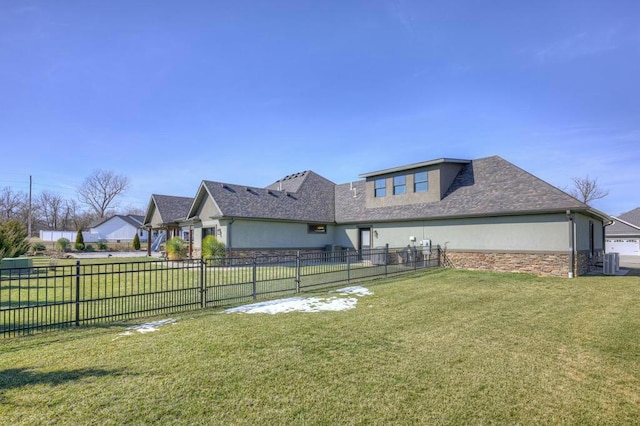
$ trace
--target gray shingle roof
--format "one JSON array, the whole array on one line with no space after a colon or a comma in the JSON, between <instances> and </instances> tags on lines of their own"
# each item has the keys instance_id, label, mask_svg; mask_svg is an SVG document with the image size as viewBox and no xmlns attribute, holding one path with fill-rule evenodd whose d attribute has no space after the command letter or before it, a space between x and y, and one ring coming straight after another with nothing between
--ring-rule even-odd
<instances>
[{"instance_id":1,"label":"gray shingle roof","mask_svg":"<svg viewBox=\"0 0 640 426\"><path fill-rule=\"evenodd\" d=\"M586 210L590 208L564 192L497 156L493 156L472 161L463 167L441 201L400 206L394 206L375 208L365 208L364 181L359 181L352 184L355 189L355 196L350 184L338 185L336 189L336 219L338 223L385 221L430 218L517 214L531 212L575 210Z\"/></svg>"},{"instance_id":2,"label":"gray shingle roof","mask_svg":"<svg viewBox=\"0 0 640 426\"><path fill-rule=\"evenodd\" d=\"M624 220L624 221L636 226L640 226L640 207L637 208L632 210L628 212L622 214L618 216L620 219Z\"/></svg>"},{"instance_id":3,"label":"gray shingle roof","mask_svg":"<svg viewBox=\"0 0 640 426\"><path fill-rule=\"evenodd\" d=\"M612 225L605 228L605 232L607 236L624 235L640 235L640 208L636 208L617 217L614 217L615 223Z\"/></svg>"},{"instance_id":4,"label":"gray shingle roof","mask_svg":"<svg viewBox=\"0 0 640 426\"><path fill-rule=\"evenodd\" d=\"M224 217L233 217L328 223L335 222L334 183L311 171L305 171L282 179L265 188L258 188L212 181L204 181L203 186L213 199ZM283 187L282 192L276 189Z\"/></svg>"},{"instance_id":5,"label":"gray shingle roof","mask_svg":"<svg viewBox=\"0 0 640 426\"><path fill-rule=\"evenodd\" d=\"M326 223L359 223L366 222L497 215L509 215L544 212L587 211L606 217L564 192L497 156L493 156L466 162L441 201L406 205L371 208L366 208L365 180L337 185L311 171L306 171L289 175L264 188L257 188L204 180L189 215L194 216L198 205L207 194L213 198L223 217L247 218Z\"/></svg>"},{"instance_id":6,"label":"gray shingle roof","mask_svg":"<svg viewBox=\"0 0 640 426\"><path fill-rule=\"evenodd\" d=\"M90 226L90 228L96 228L109 221L115 218L119 218L124 221L137 228L142 227L143 223L142 222L143 217L138 215L113 215L108 217L100 219Z\"/></svg>"},{"instance_id":7,"label":"gray shingle roof","mask_svg":"<svg viewBox=\"0 0 640 426\"><path fill-rule=\"evenodd\" d=\"M305 180L307 175L313 172L305 171L296 173L283 177L272 184L266 187L267 189L276 190L286 191L291 192L298 192L301 186Z\"/></svg>"},{"instance_id":8,"label":"gray shingle roof","mask_svg":"<svg viewBox=\"0 0 640 426\"><path fill-rule=\"evenodd\" d=\"M190 209L194 199L190 197L173 196L152 194L148 210L144 220L145 225L148 225L151 220L151 207L153 203L159 214L163 224L179 222L185 219Z\"/></svg>"}]
</instances>

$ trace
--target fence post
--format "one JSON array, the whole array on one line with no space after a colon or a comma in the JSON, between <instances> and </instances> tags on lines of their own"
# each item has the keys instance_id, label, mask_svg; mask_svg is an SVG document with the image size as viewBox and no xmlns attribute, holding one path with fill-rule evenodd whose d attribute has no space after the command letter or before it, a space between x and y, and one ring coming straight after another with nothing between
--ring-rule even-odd
<instances>
[{"instance_id":1,"label":"fence post","mask_svg":"<svg viewBox=\"0 0 640 426\"><path fill-rule=\"evenodd\" d=\"M300 293L301 275L301 256L300 251L296 251L296 276L295 280L296 284L296 293Z\"/></svg>"},{"instance_id":2,"label":"fence post","mask_svg":"<svg viewBox=\"0 0 640 426\"><path fill-rule=\"evenodd\" d=\"M200 257L200 266L199 270L200 274L200 304L201 308L205 308L205 269L205 262L204 257Z\"/></svg>"},{"instance_id":3,"label":"fence post","mask_svg":"<svg viewBox=\"0 0 640 426\"><path fill-rule=\"evenodd\" d=\"M253 259L253 265L252 294L254 300L258 299L257 298L257 259L255 256Z\"/></svg>"},{"instance_id":4,"label":"fence post","mask_svg":"<svg viewBox=\"0 0 640 426\"><path fill-rule=\"evenodd\" d=\"M387 242L385 245L384 257L385 273L385 277L389 276L388 275L388 259L389 249L389 245Z\"/></svg>"},{"instance_id":5,"label":"fence post","mask_svg":"<svg viewBox=\"0 0 640 426\"><path fill-rule=\"evenodd\" d=\"M418 270L417 269L417 249L415 245L413 247L413 261L414 271Z\"/></svg>"},{"instance_id":6,"label":"fence post","mask_svg":"<svg viewBox=\"0 0 640 426\"><path fill-rule=\"evenodd\" d=\"M351 265L350 259L351 261L350 251L351 250L347 249L347 283L350 283L350 263Z\"/></svg>"},{"instance_id":7,"label":"fence post","mask_svg":"<svg viewBox=\"0 0 640 426\"><path fill-rule=\"evenodd\" d=\"M80 261L78 260L76 261L75 284L76 291L75 304L75 324L77 328L80 324Z\"/></svg>"}]
</instances>

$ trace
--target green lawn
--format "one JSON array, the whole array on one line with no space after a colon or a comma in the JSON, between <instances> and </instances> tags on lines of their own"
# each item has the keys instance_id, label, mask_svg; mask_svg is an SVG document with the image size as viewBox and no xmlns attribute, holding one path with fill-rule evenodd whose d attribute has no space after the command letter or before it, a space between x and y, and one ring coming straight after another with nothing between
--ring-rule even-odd
<instances>
[{"instance_id":1,"label":"green lawn","mask_svg":"<svg viewBox=\"0 0 640 426\"><path fill-rule=\"evenodd\" d=\"M5 424L171 423L188 424L457 424L473 423L528 424L637 424L640 417L640 277L587 277L567 279L437 269L363 284L376 294L360 298L356 309L340 312L269 314L222 314L214 309L172 315L178 321L150 333L119 336L125 329L125 324L70 330L4 340L0 343L0 416Z\"/></svg>"}]
</instances>

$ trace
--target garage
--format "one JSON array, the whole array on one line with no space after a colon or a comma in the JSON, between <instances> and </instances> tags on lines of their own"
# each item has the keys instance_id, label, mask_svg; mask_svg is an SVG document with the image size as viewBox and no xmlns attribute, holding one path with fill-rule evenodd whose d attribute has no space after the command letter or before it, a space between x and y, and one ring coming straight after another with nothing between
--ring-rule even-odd
<instances>
[{"instance_id":1,"label":"garage","mask_svg":"<svg viewBox=\"0 0 640 426\"><path fill-rule=\"evenodd\" d=\"M635 255L640 256L640 238L626 238L619 238L615 239L609 238L606 241L606 252L616 252L622 255Z\"/></svg>"}]
</instances>

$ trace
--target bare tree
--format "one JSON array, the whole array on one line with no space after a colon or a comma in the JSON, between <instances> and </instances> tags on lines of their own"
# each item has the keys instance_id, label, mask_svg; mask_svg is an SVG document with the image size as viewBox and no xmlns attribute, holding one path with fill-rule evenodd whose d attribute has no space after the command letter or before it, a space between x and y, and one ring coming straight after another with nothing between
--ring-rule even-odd
<instances>
[{"instance_id":1,"label":"bare tree","mask_svg":"<svg viewBox=\"0 0 640 426\"><path fill-rule=\"evenodd\" d=\"M52 192L44 191L35 199L35 204L40 217L48 229L55 230L59 230L62 226L62 219L64 212L63 210L65 202L62 196Z\"/></svg>"},{"instance_id":2,"label":"bare tree","mask_svg":"<svg viewBox=\"0 0 640 426\"><path fill-rule=\"evenodd\" d=\"M588 205L591 201L603 198L609 194L609 191L598 187L597 178L590 179L588 175L584 178L577 177L571 178L575 187L569 190L569 194Z\"/></svg>"},{"instance_id":3,"label":"bare tree","mask_svg":"<svg viewBox=\"0 0 640 426\"><path fill-rule=\"evenodd\" d=\"M120 213L118 214L129 215L133 215L144 216L147 212L142 208L130 204L120 209Z\"/></svg>"},{"instance_id":4,"label":"bare tree","mask_svg":"<svg viewBox=\"0 0 640 426\"><path fill-rule=\"evenodd\" d=\"M20 191L14 192L11 187L6 186L0 192L0 219L21 219L21 213L26 207L28 198L27 194Z\"/></svg>"},{"instance_id":5,"label":"bare tree","mask_svg":"<svg viewBox=\"0 0 640 426\"><path fill-rule=\"evenodd\" d=\"M72 199L65 202L64 211L62 219L62 230L72 230L89 229L91 224L95 219L95 214L90 212L82 211L79 204L74 200Z\"/></svg>"},{"instance_id":6,"label":"bare tree","mask_svg":"<svg viewBox=\"0 0 640 426\"><path fill-rule=\"evenodd\" d=\"M112 171L108 170L97 169L88 177L84 181L77 189L80 202L88 206L95 211L99 218L103 218L109 208L116 207L115 201L116 197L124 193L129 188L129 181L126 176L116 174Z\"/></svg>"}]
</instances>

